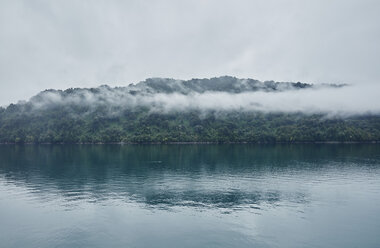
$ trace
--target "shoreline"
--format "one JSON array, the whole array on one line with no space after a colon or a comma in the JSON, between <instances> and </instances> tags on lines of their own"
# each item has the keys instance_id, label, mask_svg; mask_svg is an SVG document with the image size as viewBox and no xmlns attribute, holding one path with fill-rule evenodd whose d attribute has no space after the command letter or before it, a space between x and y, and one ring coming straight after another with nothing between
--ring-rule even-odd
<instances>
[{"instance_id":1,"label":"shoreline","mask_svg":"<svg viewBox=\"0 0 380 248\"><path fill-rule=\"evenodd\" d=\"M47 142L41 143L36 143L32 142L26 143L18 143L14 142L4 143L0 143L0 145L201 145L236 144L252 144L261 145L266 144L264 145L270 144L274 145L275 144L380 144L380 141L321 141L287 142L203 142L195 141L193 142L99 142L95 143L87 142L81 143L79 142L75 143L65 142L51 143Z\"/></svg>"}]
</instances>

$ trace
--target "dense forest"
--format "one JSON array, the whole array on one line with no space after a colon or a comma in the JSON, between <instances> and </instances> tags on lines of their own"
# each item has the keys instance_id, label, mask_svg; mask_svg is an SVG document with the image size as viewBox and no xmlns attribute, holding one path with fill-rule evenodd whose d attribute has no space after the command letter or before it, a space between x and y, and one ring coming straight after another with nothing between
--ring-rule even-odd
<instances>
[{"instance_id":1,"label":"dense forest","mask_svg":"<svg viewBox=\"0 0 380 248\"><path fill-rule=\"evenodd\" d=\"M182 142L206 142L221 143L238 142L261 143L290 142L325 142L329 141L346 142L365 142L380 141L380 116L371 114L343 116L329 116L325 113L275 112L265 112L248 109L230 109L226 110L191 108L167 109L159 99L154 98L158 93L176 97L170 94L190 95L208 92L227 92L233 94L258 91L269 92L292 90L303 90L317 86L309 84L297 83L262 82L255 80L239 79L231 77L222 77L210 79L195 79L187 81L168 79L148 79L136 85L112 88L107 86L88 89L46 90L33 97L28 101L10 105L5 108L0 108L0 143L159 143ZM341 85L328 85L327 87L344 87ZM152 101L145 99L156 99Z\"/></svg>"}]
</instances>

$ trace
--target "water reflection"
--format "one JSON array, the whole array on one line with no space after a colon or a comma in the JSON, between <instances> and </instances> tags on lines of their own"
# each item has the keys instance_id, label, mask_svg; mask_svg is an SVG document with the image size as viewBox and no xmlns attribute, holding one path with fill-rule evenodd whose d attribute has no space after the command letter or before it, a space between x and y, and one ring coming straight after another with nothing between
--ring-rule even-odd
<instances>
[{"instance_id":1,"label":"water reflection","mask_svg":"<svg viewBox=\"0 0 380 248\"><path fill-rule=\"evenodd\" d=\"M115 199L144 204L148 207L161 209L173 207L215 208L237 210L242 208L257 209L267 206L307 204L310 198L309 192L299 185L329 180L331 174L344 179L354 171L358 174L371 174L371 170L377 171L380 152L380 146L376 145L308 145L181 145L129 146L109 145L7 146L0 146L0 179L5 183L27 188L30 199L43 201L56 200L58 195L63 204L71 202L70 207L76 207L75 202L86 202L93 203Z\"/></svg>"},{"instance_id":2,"label":"water reflection","mask_svg":"<svg viewBox=\"0 0 380 248\"><path fill-rule=\"evenodd\" d=\"M9 247L166 247L331 247L380 247L380 216L379 212L380 196L380 145L371 144L355 145L308 145L184 145L126 146L114 145L0 146L0 246Z\"/></svg>"}]
</instances>

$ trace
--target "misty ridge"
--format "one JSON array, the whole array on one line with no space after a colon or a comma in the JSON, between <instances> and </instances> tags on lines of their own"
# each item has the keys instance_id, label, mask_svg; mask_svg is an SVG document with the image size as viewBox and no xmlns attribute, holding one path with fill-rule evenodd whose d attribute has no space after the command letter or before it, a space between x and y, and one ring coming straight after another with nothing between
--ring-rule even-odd
<instances>
[{"instance_id":1,"label":"misty ridge","mask_svg":"<svg viewBox=\"0 0 380 248\"><path fill-rule=\"evenodd\" d=\"M326 114L326 116L345 116L365 114L380 114L380 105L376 99L378 94L373 89L363 86L357 87L344 84L315 84L287 82L262 81L251 79L240 79L228 76L207 79L178 80L165 78L151 78L141 82L123 87L112 87L105 85L95 88L72 88L65 90L44 90L29 100L9 105L8 108L16 108L18 113L31 114L56 108L63 108L69 112L80 114L104 113L104 115L115 116L122 114L124 110L132 110L146 107L151 113L164 113L190 111L198 111L202 113L213 111L218 112L232 111L251 112L277 112L313 114ZM359 96L364 94L368 97L364 98Z\"/></svg>"},{"instance_id":2,"label":"misty ridge","mask_svg":"<svg viewBox=\"0 0 380 248\"><path fill-rule=\"evenodd\" d=\"M227 143L233 142L264 143L289 142L380 142L380 108L376 90L371 88L332 84L314 84L267 81L263 82L251 79L241 79L226 76L217 78L184 80L153 78L123 87L112 87L105 85L94 88L72 88L65 90L45 90L27 101L9 105L6 109L0 108L0 143L151 143L196 142Z\"/></svg>"}]
</instances>

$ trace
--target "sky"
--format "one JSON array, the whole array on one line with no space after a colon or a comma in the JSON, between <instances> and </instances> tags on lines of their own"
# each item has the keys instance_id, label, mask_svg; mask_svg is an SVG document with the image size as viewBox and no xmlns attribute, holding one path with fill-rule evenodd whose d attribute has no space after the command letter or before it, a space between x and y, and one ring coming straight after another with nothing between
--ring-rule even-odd
<instances>
[{"instance_id":1,"label":"sky","mask_svg":"<svg viewBox=\"0 0 380 248\"><path fill-rule=\"evenodd\" d=\"M190 0L143 0L87 0L52 0L46 1L32 0L0 0L0 107L27 99L45 89L65 89L71 87L95 87L103 84L122 86L138 82L151 77L166 77L179 79L206 78L226 75L263 80L287 81L315 83L344 83L358 85L380 90L380 0L276 0ZM354 97L367 97L363 94Z\"/></svg>"}]
</instances>

